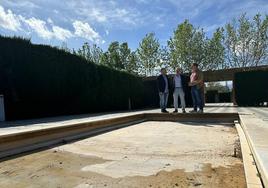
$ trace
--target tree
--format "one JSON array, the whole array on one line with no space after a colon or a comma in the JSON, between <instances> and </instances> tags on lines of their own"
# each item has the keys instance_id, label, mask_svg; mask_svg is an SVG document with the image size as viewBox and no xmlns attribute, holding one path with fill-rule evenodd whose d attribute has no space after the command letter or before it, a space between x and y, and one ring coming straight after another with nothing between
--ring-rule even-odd
<instances>
[{"instance_id":1,"label":"tree","mask_svg":"<svg viewBox=\"0 0 268 188\"><path fill-rule=\"evenodd\" d=\"M205 45L206 40L205 38L205 34L202 29L197 29L191 24L190 24L188 20L185 20L181 25L180 23L175 31L174 30L173 36L168 42L168 46L170 51L171 67L175 68L176 67L180 67L185 70L190 70L190 65L193 63L198 63L202 65L204 63L204 59Z\"/></svg>"},{"instance_id":2,"label":"tree","mask_svg":"<svg viewBox=\"0 0 268 188\"><path fill-rule=\"evenodd\" d=\"M157 59L159 58L159 54L160 46L159 41L155 38L155 34L153 33L149 33L143 38L139 45L139 47L137 51L140 63L142 67L141 70L141 74L148 76L149 76L153 75L154 69L157 65Z\"/></svg>"},{"instance_id":3,"label":"tree","mask_svg":"<svg viewBox=\"0 0 268 188\"><path fill-rule=\"evenodd\" d=\"M89 61L90 59L90 47L88 43L86 41L82 46L82 48L78 49L78 50L77 54L81 57Z\"/></svg>"},{"instance_id":4,"label":"tree","mask_svg":"<svg viewBox=\"0 0 268 188\"><path fill-rule=\"evenodd\" d=\"M100 64L101 60L101 57L103 53L102 49L95 44L94 43L91 49L91 61L97 64Z\"/></svg>"},{"instance_id":5,"label":"tree","mask_svg":"<svg viewBox=\"0 0 268 188\"><path fill-rule=\"evenodd\" d=\"M125 70L129 73L133 74L137 74L139 73L138 58L136 52L131 52L128 58L127 65L126 63Z\"/></svg>"},{"instance_id":6,"label":"tree","mask_svg":"<svg viewBox=\"0 0 268 188\"><path fill-rule=\"evenodd\" d=\"M104 54L103 52L100 58L100 64L103 65L107 66L109 63L109 57L108 52L104 52Z\"/></svg>"},{"instance_id":7,"label":"tree","mask_svg":"<svg viewBox=\"0 0 268 188\"><path fill-rule=\"evenodd\" d=\"M168 42L168 45L170 49L171 53L171 66L175 68L176 67L181 67L181 68L189 70L189 64L191 64L190 56L191 50L190 51L193 36L194 32L194 28L192 24L191 25L187 19L183 23L178 25L176 30L174 31L173 36Z\"/></svg>"},{"instance_id":8,"label":"tree","mask_svg":"<svg viewBox=\"0 0 268 188\"><path fill-rule=\"evenodd\" d=\"M131 49L129 49L128 45L129 44L125 42L121 44L119 50L120 61L122 62L123 68L123 69L127 69L128 63L129 65L129 60L131 52Z\"/></svg>"},{"instance_id":9,"label":"tree","mask_svg":"<svg viewBox=\"0 0 268 188\"><path fill-rule=\"evenodd\" d=\"M245 13L240 16L238 20L234 19L232 23L226 24L225 29L224 41L226 58L228 67L244 67L257 66L263 64L267 62L268 38L267 34L268 32L268 16L266 15L262 21L260 13L254 17L252 21L247 18Z\"/></svg>"},{"instance_id":10,"label":"tree","mask_svg":"<svg viewBox=\"0 0 268 188\"><path fill-rule=\"evenodd\" d=\"M186 19L183 23L179 24L177 28L174 32L172 38L168 41L168 45L170 53L170 66L174 69L177 67L181 67L185 71L190 71L191 63L198 63L201 70L212 70L224 67L224 56L225 52L224 47L224 36L223 32L224 32L223 28L218 28L213 35L211 39L207 38L205 33L202 28L196 28L191 24Z\"/></svg>"},{"instance_id":11,"label":"tree","mask_svg":"<svg viewBox=\"0 0 268 188\"><path fill-rule=\"evenodd\" d=\"M100 64L110 67L114 69L128 72L132 74L138 74L138 59L136 53L137 52L131 52L131 50L128 46L128 44L129 43L125 42L121 44L117 41L113 41L109 46L107 52L103 53L102 54L100 58Z\"/></svg>"},{"instance_id":12,"label":"tree","mask_svg":"<svg viewBox=\"0 0 268 188\"><path fill-rule=\"evenodd\" d=\"M95 44L94 43L91 47L89 44L90 43L85 42L80 50L79 48L77 52L78 53L74 53L77 54L85 59L89 62L94 62L92 63L100 64L100 60L103 52L102 49Z\"/></svg>"},{"instance_id":13,"label":"tree","mask_svg":"<svg viewBox=\"0 0 268 188\"><path fill-rule=\"evenodd\" d=\"M220 69L224 69L225 67L224 50L223 40L224 40L223 36L223 32L224 32L223 28L218 28L214 33L212 38L208 40L207 39L205 50L205 63L202 65L204 66L203 69L210 70Z\"/></svg>"},{"instance_id":14,"label":"tree","mask_svg":"<svg viewBox=\"0 0 268 188\"><path fill-rule=\"evenodd\" d=\"M211 62L207 61L205 61L206 55L205 53L207 49L207 43L208 39L205 36L203 29L198 29L194 28L190 49L190 61L187 67L188 69L190 66L190 64L194 63L198 63L200 69L204 70L208 67Z\"/></svg>"},{"instance_id":15,"label":"tree","mask_svg":"<svg viewBox=\"0 0 268 188\"><path fill-rule=\"evenodd\" d=\"M68 47L66 42L62 42L60 47L58 48L66 52L71 52L71 51Z\"/></svg>"},{"instance_id":16,"label":"tree","mask_svg":"<svg viewBox=\"0 0 268 188\"><path fill-rule=\"evenodd\" d=\"M120 55L120 45L118 41L115 41L111 43L108 48L108 59L109 59L107 63L108 63L107 66L112 68L115 69L120 70L124 68L124 66L121 60Z\"/></svg>"},{"instance_id":17,"label":"tree","mask_svg":"<svg viewBox=\"0 0 268 188\"><path fill-rule=\"evenodd\" d=\"M268 57L267 53L268 49L268 15L265 15L265 17L263 21L261 20L261 16L262 15L258 14L254 17L254 31L253 40L252 65L258 66L258 65L267 63L267 59Z\"/></svg>"},{"instance_id":18,"label":"tree","mask_svg":"<svg viewBox=\"0 0 268 188\"><path fill-rule=\"evenodd\" d=\"M158 68L165 68L169 71L174 71L175 69L175 67L172 67L170 61L170 54L169 50L167 46L161 46L159 53L160 53L159 56L159 61L158 59L157 64Z\"/></svg>"}]
</instances>

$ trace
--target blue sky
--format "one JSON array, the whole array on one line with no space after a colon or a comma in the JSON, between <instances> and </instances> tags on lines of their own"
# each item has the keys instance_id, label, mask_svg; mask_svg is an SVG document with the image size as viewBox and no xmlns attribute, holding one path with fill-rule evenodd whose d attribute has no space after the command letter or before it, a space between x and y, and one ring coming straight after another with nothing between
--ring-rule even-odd
<instances>
[{"instance_id":1,"label":"blue sky","mask_svg":"<svg viewBox=\"0 0 268 188\"><path fill-rule=\"evenodd\" d=\"M268 14L268 0L0 0L0 31L1 35L13 36L13 35L31 38L32 43L39 43L60 46L64 41L68 47L77 49L85 42L96 43L105 50L111 41L125 42L126 41L133 50L137 48L141 39L149 32L154 32L162 45L165 45L167 40L171 37L173 32L177 25L187 19L196 26L201 26L206 32L209 37L217 27L223 26L234 18L245 12L250 18L257 13Z\"/></svg>"}]
</instances>

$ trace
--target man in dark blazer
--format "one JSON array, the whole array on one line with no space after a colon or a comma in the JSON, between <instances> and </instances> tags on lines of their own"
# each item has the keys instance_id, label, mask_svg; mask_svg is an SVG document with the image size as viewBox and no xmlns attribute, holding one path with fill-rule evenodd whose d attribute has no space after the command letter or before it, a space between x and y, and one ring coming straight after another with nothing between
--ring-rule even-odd
<instances>
[{"instance_id":1,"label":"man in dark blazer","mask_svg":"<svg viewBox=\"0 0 268 188\"><path fill-rule=\"evenodd\" d=\"M169 81L167 76L167 72L165 68L162 68L161 71L161 76L160 74L157 78L158 91L159 91L160 104L161 112L164 113L168 113L168 111L166 109L168 100L169 90Z\"/></svg>"},{"instance_id":2,"label":"man in dark blazer","mask_svg":"<svg viewBox=\"0 0 268 188\"><path fill-rule=\"evenodd\" d=\"M182 74L181 73L181 69L179 68L176 69L176 74L174 76L172 80L173 95L174 103L174 107L175 109L173 113L177 113L178 111L178 97L180 98L180 102L182 110L182 113L186 113L185 108L186 108L185 97L185 93L187 86L188 88L188 82L187 84L186 77Z\"/></svg>"}]
</instances>

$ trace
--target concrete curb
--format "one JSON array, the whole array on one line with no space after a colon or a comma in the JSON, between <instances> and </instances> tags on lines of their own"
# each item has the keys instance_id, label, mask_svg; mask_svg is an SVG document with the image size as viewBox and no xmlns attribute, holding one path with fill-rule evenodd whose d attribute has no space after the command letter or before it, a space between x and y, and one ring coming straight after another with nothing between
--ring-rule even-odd
<instances>
[{"instance_id":1,"label":"concrete curb","mask_svg":"<svg viewBox=\"0 0 268 188\"><path fill-rule=\"evenodd\" d=\"M243 162L245 175L246 178L247 188L263 188L262 183L260 179L258 171L256 167L255 162L252 155L250 148L243 130L238 122L235 122L235 126L237 130L239 136L242 153Z\"/></svg>"},{"instance_id":2,"label":"concrete curb","mask_svg":"<svg viewBox=\"0 0 268 188\"><path fill-rule=\"evenodd\" d=\"M268 150L267 141L265 144L265 139L263 138L267 138L268 129L267 128L263 126L264 122L258 118L253 115L240 115L240 123L241 127L242 127L251 150L258 170L264 187L268 188L268 166L267 161L268 163L268 156L267 152Z\"/></svg>"},{"instance_id":3,"label":"concrete curb","mask_svg":"<svg viewBox=\"0 0 268 188\"><path fill-rule=\"evenodd\" d=\"M134 115L125 117L113 118L103 120L99 121L93 121L86 123L81 123L49 128L45 128L43 129L16 133L5 135L0 136L0 158L2 158L14 155L33 150L69 141L85 137L93 134L97 131L102 131L106 130L107 131L112 130L119 127L123 127L132 124L130 123L140 122L145 120L143 113L138 115Z\"/></svg>"}]
</instances>

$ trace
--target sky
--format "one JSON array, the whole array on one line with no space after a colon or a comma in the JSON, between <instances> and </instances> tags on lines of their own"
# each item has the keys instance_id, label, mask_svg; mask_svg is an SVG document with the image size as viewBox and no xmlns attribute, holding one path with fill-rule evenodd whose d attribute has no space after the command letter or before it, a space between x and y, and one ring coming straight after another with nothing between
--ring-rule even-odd
<instances>
[{"instance_id":1,"label":"sky","mask_svg":"<svg viewBox=\"0 0 268 188\"><path fill-rule=\"evenodd\" d=\"M167 40L171 37L178 24L182 23L186 19L196 26L204 29L209 38L218 27L224 26L228 22L245 12L250 19L259 12L263 15L268 14L268 0L0 0L0 34L6 36L20 36L31 39L32 43L43 44L58 46L65 44L71 49L79 49L85 41L91 44L95 43L105 50L112 41L127 42L133 51L137 48L142 38L149 32L154 32L161 45L166 45Z\"/></svg>"}]
</instances>

